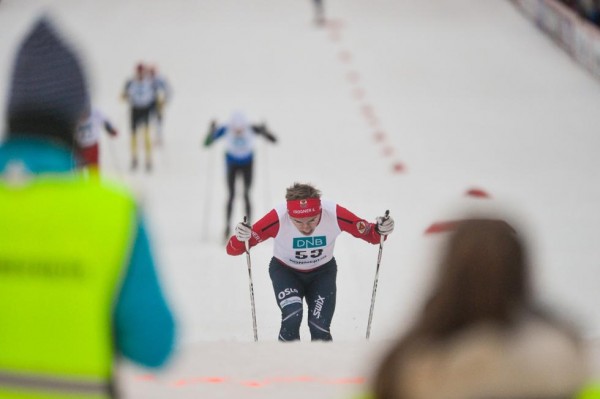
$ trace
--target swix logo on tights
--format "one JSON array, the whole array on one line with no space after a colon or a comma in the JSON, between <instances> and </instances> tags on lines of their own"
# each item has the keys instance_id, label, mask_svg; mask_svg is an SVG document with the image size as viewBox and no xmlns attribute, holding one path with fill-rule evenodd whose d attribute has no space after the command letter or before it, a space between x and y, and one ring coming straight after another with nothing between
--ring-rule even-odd
<instances>
[{"instance_id":1,"label":"swix logo on tights","mask_svg":"<svg viewBox=\"0 0 600 399\"><path fill-rule=\"evenodd\" d=\"M316 305L314 311L313 310L313 314L318 320L320 317L322 308L324 304L325 300L325 298L324 298L319 295L318 294L318 298L315 301Z\"/></svg>"}]
</instances>

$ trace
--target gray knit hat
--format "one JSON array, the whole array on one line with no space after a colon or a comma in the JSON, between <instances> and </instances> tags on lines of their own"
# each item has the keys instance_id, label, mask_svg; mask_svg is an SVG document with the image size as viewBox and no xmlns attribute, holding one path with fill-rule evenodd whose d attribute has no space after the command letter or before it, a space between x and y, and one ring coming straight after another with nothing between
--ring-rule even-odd
<instances>
[{"instance_id":1,"label":"gray knit hat","mask_svg":"<svg viewBox=\"0 0 600 399\"><path fill-rule=\"evenodd\" d=\"M7 111L8 123L7 137L26 136L40 136L59 140L72 147L74 143L74 136L78 122L89 105L88 89L84 73L76 54L59 36L47 17L41 17L19 47L13 68L11 86L8 96L8 107Z\"/></svg>"}]
</instances>

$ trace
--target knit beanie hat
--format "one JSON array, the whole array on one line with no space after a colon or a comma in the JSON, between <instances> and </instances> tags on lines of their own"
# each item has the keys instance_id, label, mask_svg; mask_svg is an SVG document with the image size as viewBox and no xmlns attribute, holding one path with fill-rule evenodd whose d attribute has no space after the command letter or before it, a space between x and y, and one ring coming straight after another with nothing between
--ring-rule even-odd
<instances>
[{"instance_id":1,"label":"knit beanie hat","mask_svg":"<svg viewBox=\"0 0 600 399\"><path fill-rule=\"evenodd\" d=\"M7 137L28 136L38 136L61 141L70 147L74 147L74 137L78 123L89 103L88 89L83 70L76 55L58 35L51 23L46 17L41 17L19 47L13 68L11 85L8 95L8 107L7 111L8 125Z\"/></svg>"},{"instance_id":2,"label":"knit beanie hat","mask_svg":"<svg viewBox=\"0 0 600 399\"><path fill-rule=\"evenodd\" d=\"M229 125L232 129L244 129L248 125L248 121L244 113L238 110L235 110L232 114L230 118Z\"/></svg>"}]
</instances>

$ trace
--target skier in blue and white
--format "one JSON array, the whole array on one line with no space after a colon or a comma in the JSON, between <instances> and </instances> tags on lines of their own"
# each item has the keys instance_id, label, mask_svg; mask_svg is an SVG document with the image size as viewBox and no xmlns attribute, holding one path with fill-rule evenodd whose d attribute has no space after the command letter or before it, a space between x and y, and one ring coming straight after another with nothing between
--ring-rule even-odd
<instances>
[{"instance_id":1,"label":"skier in blue and white","mask_svg":"<svg viewBox=\"0 0 600 399\"><path fill-rule=\"evenodd\" d=\"M251 212L252 208L249 194L252 182L253 174L253 165L255 142L256 135L261 135L274 144L278 139L269 131L264 123L260 124L251 124L243 113L239 111L234 111L228 123L219 125L216 120L212 120L203 146L208 147L216 140L223 138L226 142L226 150L225 154L226 162L226 177L228 192L228 197L226 205L226 226L224 235L225 239L229 239L233 203L235 196L235 182L238 175L242 175L244 186L243 193L245 204L245 213L251 221Z\"/></svg>"}]
</instances>

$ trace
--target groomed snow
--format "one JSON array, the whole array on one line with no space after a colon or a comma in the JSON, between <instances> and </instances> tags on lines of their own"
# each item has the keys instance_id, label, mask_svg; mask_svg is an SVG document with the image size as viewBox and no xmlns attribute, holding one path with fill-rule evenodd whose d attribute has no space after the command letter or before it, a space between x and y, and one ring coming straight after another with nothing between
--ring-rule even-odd
<instances>
[{"instance_id":1,"label":"groomed snow","mask_svg":"<svg viewBox=\"0 0 600 399\"><path fill-rule=\"evenodd\" d=\"M433 223L455 220L464 209L481 208L509 215L529 240L539 297L579 324L592 345L600 334L598 275L600 138L594 122L600 99L600 85L527 21L508 1L335 0L325 2L329 23L320 29L313 24L311 2L296 0L181 0L30 1L4 0L0 1L0 89L6 93L15 45L42 9L49 12L81 50L89 69L95 102L116 124L121 134L114 140L103 136L101 157L105 175L130 185L139 197L148 219L165 288L180 323L178 350L170 366L163 371L147 370L123 362L119 379L127 398L346 398L364 388L378 354L409 323L426 291L444 233L424 234ZM285 189L295 181L314 183L329 197L371 221L389 208L397 228L385 245L370 341L364 339L378 248L342 235L337 241L338 303L332 327L334 344L311 344L305 327L301 344L277 344L279 316L267 271L272 245L268 242L251 251L260 343L253 342L245 257L227 257L222 244L225 192L222 144L206 150L200 146L211 118L225 120L235 108L244 110L253 121L266 121L280 140L275 146L262 142L258 147L252 196L257 219L284 198ZM129 172L128 107L119 98L124 84L139 60L155 64L169 79L175 93L166 111L165 147L155 149L156 161L153 173ZM475 187L491 195L488 199L468 197L464 194ZM236 203L235 221L242 219L242 203ZM0 96L0 116L4 117L5 95Z\"/></svg>"}]
</instances>

